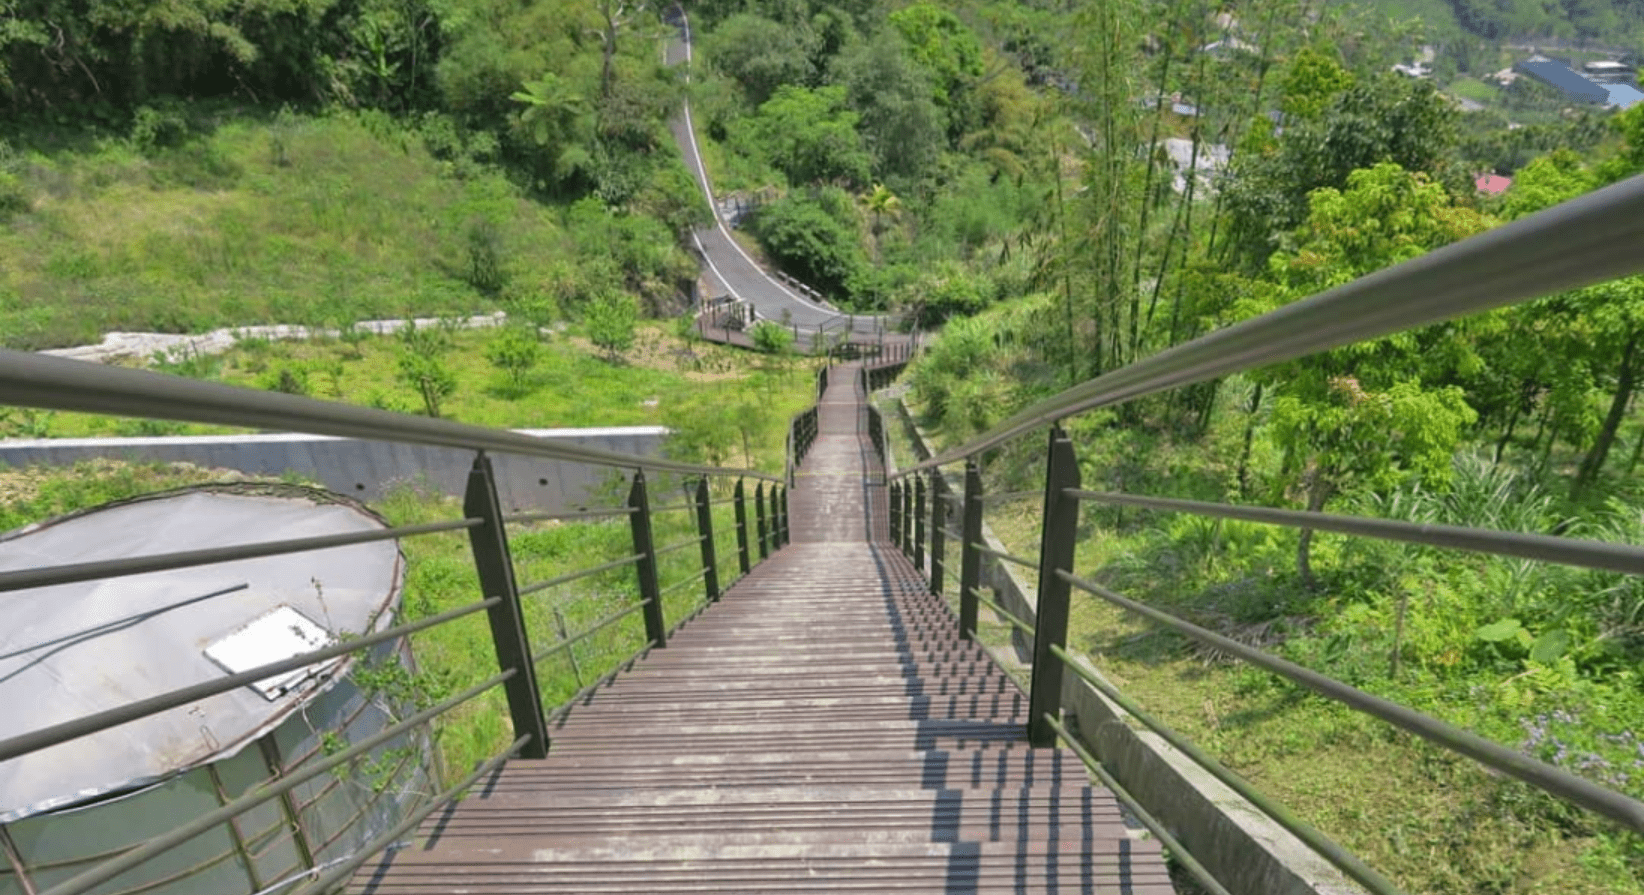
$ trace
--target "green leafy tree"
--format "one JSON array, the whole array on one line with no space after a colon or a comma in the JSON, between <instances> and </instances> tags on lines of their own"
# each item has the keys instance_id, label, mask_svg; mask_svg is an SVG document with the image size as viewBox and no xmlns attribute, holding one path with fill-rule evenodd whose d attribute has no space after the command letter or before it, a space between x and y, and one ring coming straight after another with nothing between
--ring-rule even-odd
<instances>
[{"instance_id":1,"label":"green leafy tree","mask_svg":"<svg viewBox=\"0 0 1644 895\"><path fill-rule=\"evenodd\" d=\"M439 355L423 353L408 349L401 349L397 363L399 380L418 393L423 402L425 412L429 417L440 418L443 402L454 394L458 386L458 378Z\"/></svg>"},{"instance_id":2,"label":"green leafy tree","mask_svg":"<svg viewBox=\"0 0 1644 895\"><path fill-rule=\"evenodd\" d=\"M584 316L583 324L589 338L595 345L605 351L608 360L614 363L634 344L637 321L637 306L632 296L619 292L609 291L601 294L588 304Z\"/></svg>"},{"instance_id":3,"label":"green leafy tree","mask_svg":"<svg viewBox=\"0 0 1644 895\"><path fill-rule=\"evenodd\" d=\"M1351 376L1334 376L1280 396L1273 402L1271 429L1275 442L1284 453L1282 483L1302 494L1307 511L1322 511L1333 497L1347 491L1385 491L1412 477L1431 487L1442 488L1448 483L1454 452L1467 427L1476 420L1476 414L1467 404L1459 387L1451 386L1430 391L1413 381L1397 382L1384 391L1367 391ZM1298 541L1297 568L1304 585L1317 586L1310 559L1313 530L1304 528Z\"/></svg>"},{"instance_id":4,"label":"green leafy tree","mask_svg":"<svg viewBox=\"0 0 1644 895\"><path fill-rule=\"evenodd\" d=\"M766 159L786 176L791 185L801 186L822 182L839 182L851 188L864 184L869 180L870 159L857 132L858 115L847 107L844 87L833 86L814 89L784 85L750 118L739 132L739 142L749 154Z\"/></svg>"},{"instance_id":5,"label":"green leafy tree","mask_svg":"<svg viewBox=\"0 0 1644 895\"><path fill-rule=\"evenodd\" d=\"M487 360L507 377L510 392L522 395L529 387L531 374L542 358L542 346L534 329L516 325L508 325L500 328L487 346L486 353Z\"/></svg>"},{"instance_id":6,"label":"green leafy tree","mask_svg":"<svg viewBox=\"0 0 1644 895\"><path fill-rule=\"evenodd\" d=\"M835 190L821 190L809 195L790 195L762 207L749 224L749 228L769 256L783 269L826 293L848 296L866 273L868 262L855 225L844 220L854 207L850 197Z\"/></svg>"},{"instance_id":7,"label":"green leafy tree","mask_svg":"<svg viewBox=\"0 0 1644 895\"><path fill-rule=\"evenodd\" d=\"M780 356L785 355L791 351L795 338L793 331L783 324L770 320L760 320L748 332L754 344L755 349L765 354Z\"/></svg>"},{"instance_id":8,"label":"green leafy tree","mask_svg":"<svg viewBox=\"0 0 1644 895\"><path fill-rule=\"evenodd\" d=\"M936 104L929 73L908 57L904 42L894 33L886 33L843 51L834 67L833 81L845 87L849 104L860 116L859 127L864 143L874 160L874 174L883 179L904 182L917 180L929 172L945 146L947 121L943 110Z\"/></svg>"},{"instance_id":9,"label":"green leafy tree","mask_svg":"<svg viewBox=\"0 0 1644 895\"><path fill-rule=\"evenodd\" d=\"M948 115L950 132L956 137L968 130L977 118L971 88L984 74L982 45L978 36L953 13L933 3L919 2L892 12L886 20L903 38L910 57L929 73L933 102Z\"/></svg>"},{"instance_id":10,"label":"green leafy tree","mask_svg":"<svg viewBox=\"0 0 1644 895\"><path fill-rule=\"evenodd\" d=\"M539 148L541 155L539 169L552 184L564 184L591 173L594 165L593 141L595 120L592 107L567 79L549 71L536 80L525 82L522 89L513 93L510 98L523 106L516 118L517 129Z\"/></svg>"},{"instance_id":11,"label":"green leafy tree","mask_svg":"<svg viewBox=\"0 0 1644 895\"><path fill-rule=\"evenodd\" d=\"M766 102L783 86L811 86L816 74L813 56L818 51L818 41L809 27L782 23L751 13L737 13L718 25L703 43L702 51L713 66L736 82L748 104L756 107Z\"/></svg>"}]
</instances>

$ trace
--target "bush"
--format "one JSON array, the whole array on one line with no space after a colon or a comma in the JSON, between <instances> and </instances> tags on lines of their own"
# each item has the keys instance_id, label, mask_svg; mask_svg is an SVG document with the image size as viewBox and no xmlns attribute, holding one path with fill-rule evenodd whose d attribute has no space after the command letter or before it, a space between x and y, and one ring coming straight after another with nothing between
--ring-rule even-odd
<instances>
[{"instance_id":1,"label":"bush","mask_svg":"<svg viewBox=\"0 0 1644 895\"><path fill-rule=\"evenodd\" d=\"M608 360L614 362L619 359L622 353L633 346L637 321L637 305L632 297L623 293L605 292L590 303L584 319L584 323L589 339L597 346L606 351Z\"/></svg>"},{"instance_id":2,"label":"bush","mask_svg":"<svg viewBox=\"0 0 1644 895\"><path fill-rule=\"evenodd\" d=\"M813 196L787 196L761 208L750 221L750 230L778 266L825 293L853 295L851 287L864 276L869 264L857 231L829 212L824 190Z\"/></svg>"}]
</instances>

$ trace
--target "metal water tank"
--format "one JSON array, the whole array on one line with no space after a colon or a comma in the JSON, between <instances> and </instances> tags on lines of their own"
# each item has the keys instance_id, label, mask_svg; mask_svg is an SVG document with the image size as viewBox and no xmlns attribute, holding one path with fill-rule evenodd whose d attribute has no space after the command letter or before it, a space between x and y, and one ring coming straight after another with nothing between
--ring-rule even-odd
<instances>
[{"instance_id":1,"label":"metal water tank","mask_svg":"<svg viewBox=\"0 0 1644 895\"><path fill-rule=\"evenodd\" d=\"M344 635L376 632L393 624L405 576L404 559L393 539L345 547L0 594L0 738L15 735L328 645ZM388 643L368 657L334 660L0 763L0 895L32 895L395 722L399 709L380 693L364 692L349 675L362 662L412 666L408 643ZM363 759L321 776L96 888L93 892L162 895L274 893L347 856L402 817L437 782L428 735L420 731L390 741ZM0 571L384 528L385 522L357 502L317 489L280 485L231 485L187 489L111 504L0 535Z\"/></svg>"}]
</instances>

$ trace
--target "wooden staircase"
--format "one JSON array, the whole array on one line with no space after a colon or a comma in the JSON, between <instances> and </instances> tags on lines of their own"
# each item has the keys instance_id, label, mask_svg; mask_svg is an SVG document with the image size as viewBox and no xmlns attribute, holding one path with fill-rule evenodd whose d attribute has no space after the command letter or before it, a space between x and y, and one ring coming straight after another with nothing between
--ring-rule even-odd
<instances>
[{"instance_id":1,"label":"wooden staircase","mask_svg":"<svg viewBox=\"0 0 1644 895\"><path fill-rule=\"evenodd\" d=\"M958 639L956 619L907 560L884 540L882 473L862 434L862 394L854 376L840 375L824 398L817 437L791 495L793 539L668 641L569 712L553 730L552 751L545 760L510 762L453 808L429 820L418 841L357 876L350 891L391 895L444 893L1073 892L1166 895L1173 892L1158 845L1125 825L1112 794L1089 784L1085 769L1069 750L1029 748L1025 738L1027 699L976 645Z\"/></svg>"}]
</instances>

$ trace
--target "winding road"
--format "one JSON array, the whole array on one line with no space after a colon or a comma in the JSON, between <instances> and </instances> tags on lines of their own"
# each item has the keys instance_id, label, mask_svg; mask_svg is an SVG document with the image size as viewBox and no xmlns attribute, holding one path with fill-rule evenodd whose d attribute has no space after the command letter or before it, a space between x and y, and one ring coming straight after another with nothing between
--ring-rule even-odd
<instances>
[{"instance_id":1,"label":"winding road","mask_svg":"<svg viewBox=\"0 0 1644 895\"><path fill-rule=\"evenodd\" d=\"M711 279L719 284L724 295L753 307L759 317L793 324L802 340L808 343L812 334L820 330L851 333L853 337L880 337L890 328L885 317L865 315L847 315L808 297L770 275L736 242L717 210L710 181L697 145L688 98L680 115L670 123L670 129L691 172L714 215L714 225L696 230L695 239ZM667 46L664 57L669 65L689 64L692 60L690 24L682 8L675 6L667 18L678 28L678 34Z\"/></svg>"}]
</instances>

